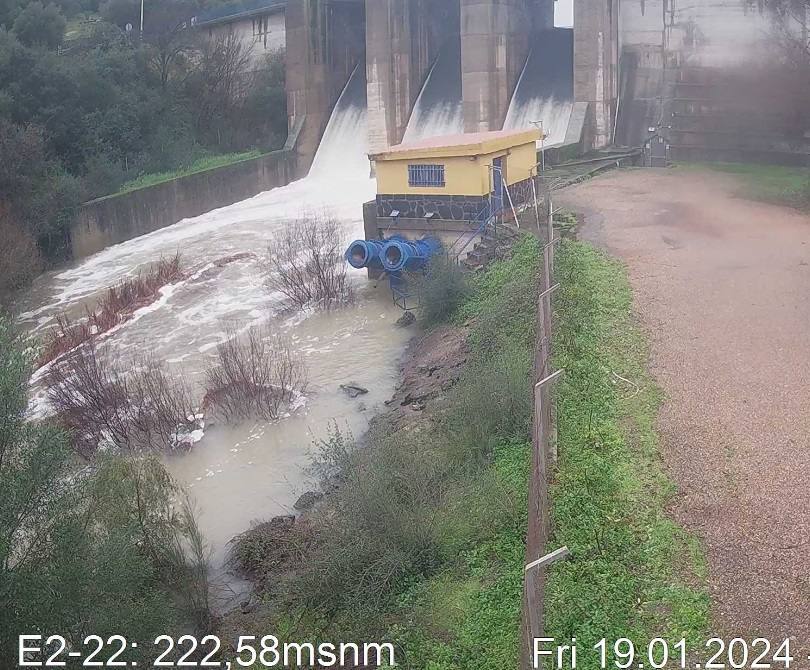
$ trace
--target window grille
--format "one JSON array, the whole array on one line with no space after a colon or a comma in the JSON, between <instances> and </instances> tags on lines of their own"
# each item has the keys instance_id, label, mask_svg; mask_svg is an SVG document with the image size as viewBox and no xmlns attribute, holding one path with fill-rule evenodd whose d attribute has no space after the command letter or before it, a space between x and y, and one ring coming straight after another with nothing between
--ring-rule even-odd
<instances>
[{"instance_id":1,"label":"window grille","mask_svg":"<svg viewBox=\"0 0 810 670\"><path fill-rule=\"evenodd\" d=\"M434 165L408 165L409 186L416 187L445 187L445 165Z\"/></svg>"},{"instance_id":2,"label":"window grille","mask_svg":"<svg viewBox=\"0 0 810 670\"><path fill-rule=\"evenodd\" d=\"M253 30L254 40L257 42L262 42L266 37L269 32L269 17L265 16L261 16L253 19Z\"/></svg>"}]
</instances>

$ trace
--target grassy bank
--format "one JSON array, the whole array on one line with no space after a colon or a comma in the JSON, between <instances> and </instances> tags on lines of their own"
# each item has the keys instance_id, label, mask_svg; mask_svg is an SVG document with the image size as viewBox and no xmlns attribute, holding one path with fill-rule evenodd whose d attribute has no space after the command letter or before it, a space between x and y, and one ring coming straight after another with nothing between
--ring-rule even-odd
<instances>
[{"instance_id":1,"label":"grassy bank","mask_svg":"<svg viewBox=\"0 0 810 670\"><path fill-rule=\"evenodd\" d=\"M246 152L214 155L203 157L184 167L171 171L145 174L123 184L119 191L112 195L119 195L155 185L208 170L222 167L261 156L264 152L257 150L252 150Z\"/></svg>"},{"instance_id":2,"label":"grassy bank","mask_svg":"<svg viewBox=\"0 0 810 670\"><path fill-rule=\"evenodd\" d=\"M742 184L740 195L750 199L804 209L810 209L810 169L806 168L772 165L725 163L707 163L705 164L688 164L683 167L690 168L701 167L737 176Z\"/></svg>"},{"instance_id":3,"label":"grassy bank","mask_svg":"<svg viewBox=\"0 0 810 670\"><path fill-rule=\"evenodd\" d=\"M587 244L566 241L560 251L556 270L561 287L555 299L556 329L554 336L555 366L567 370L558 388L559 463L551 491L553 535L550 547L569 546L575 559L555 566L550 572L546 594L546 623L548 635L562 640L577 637L582 667L599 667L594 652L586 653L602 637L612 640L626 636L641 645L656 637L699 641L708 629L709 600L705 588L704 563L697 543L667 517L666 508L675 489L663 473L654 423L662 396L647 371L647 344L632 316L630 287L622 266Z\"/></svg>"}]
</instances>

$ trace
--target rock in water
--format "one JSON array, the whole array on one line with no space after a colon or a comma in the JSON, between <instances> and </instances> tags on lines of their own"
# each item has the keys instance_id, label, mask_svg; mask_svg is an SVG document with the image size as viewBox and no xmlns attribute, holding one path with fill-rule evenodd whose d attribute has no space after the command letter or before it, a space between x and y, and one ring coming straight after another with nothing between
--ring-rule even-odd
<instances>
[{"instance_id":1,"label":"rock in water","mask_svg":"<svg viewBox=\"0 0 810 670\"><path fill-rule=\"evenodd\" d=\"M397 320L396 325L400 327L407 327L416 322L416 318L412 311L407 311Z\"/></svg>"},{"instance_id":2,"label":"rock in water","mask_svg":"<svg viewBox=\"0 0 810 670\"><path fill-rule=\"evenodd\" d=\"M354 383L350 383L348 384L341 384L340 387L350 398L357 398L358 396L367 394L369 392L367 388L358 385Z\"/></svg>"}]
</instances>

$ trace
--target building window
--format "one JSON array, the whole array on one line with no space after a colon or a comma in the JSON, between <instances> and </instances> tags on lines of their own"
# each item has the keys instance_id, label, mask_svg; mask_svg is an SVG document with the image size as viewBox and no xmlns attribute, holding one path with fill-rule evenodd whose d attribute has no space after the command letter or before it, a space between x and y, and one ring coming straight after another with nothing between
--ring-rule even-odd
<instances>
[{"instance_id":1,"label":"building window","mask_svg":"<svg viewBox=\"0 0 810 670\"><path fill-rule=\"evenodd\" d=\"M430 165L408 165L408 174L409 186L416 187L445 187L445 165Z\"/></svg>"},{"instance_id":2,"label":"building window","mask_svg":"<svg viewBox=\"0 0 810 670\"><path fill-rule=\"evenodd\" d=\"M269 16L262 16L253 19L253 34L255 42L266 42L266 35L270 32L269 21Z\"/></svg>"}]
</instances>

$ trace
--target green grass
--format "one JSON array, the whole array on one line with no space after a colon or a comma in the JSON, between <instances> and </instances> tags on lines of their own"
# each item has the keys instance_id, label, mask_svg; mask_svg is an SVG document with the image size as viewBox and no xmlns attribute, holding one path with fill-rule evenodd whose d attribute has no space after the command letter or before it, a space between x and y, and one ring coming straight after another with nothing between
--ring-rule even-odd
<instances>
[{"instance_id":1,"label":"green grass","mask_svg":"<svg viewBox=\"0 0 810 670\"><path fill-rule=\"evenodd\" d=\"M551 492L551 509L554 532L548 547L569 546L574 558L551 568L546 589L546 628L548 636L563 640L577 637L582 667L598 667L595 653L589 650L600 639L630 638L641 645L658 636L675 641L683 637L695 645L709 629L709 600L705 586L705 565L697 541L675 524L665 512L675 489L663 472L654 422L663 396L647 372L647 344L632 315L630 287L623 266L585 243L566 241L557 257L557 278L562 286L555 298L556 330L554 336L555 366L567 370L557 388L559 462Z\"/></svg>"},{"instance_id":2,"label":"green grass","mask_svg":"<svg viewBox=\"0 0 810 670\"><path fill-rule=\"evenodd\" d=\"M173 171L145 174L123 184L117 193L112 195L119 195L155 185L200 172L222 167L243 161L260 157L265 153L257 149L245 152L208 156L199 159L187 166Z\"/></svg>"},{"instance_id":3,"label":"green grass","mask_svg":"<svg viewBox=\"0 0 810 670\"><path fill-rule=\"evenodd\" d=\"M738 177L742 185L741 196L751 199L805 209L810 208L810 168L791 167L787 166L733 163L707 163L703 164L685 164L681 166L688 169L698 167L734 175Z\"/></svg>"},{"instance_id":4,"label":"green grass","mask_svg":"<svg viewBox=\"0 0 810 670\"><path fill-rule=\"evenodd\" d=\"M518 667L523 569L525 553L527 483L530 464L530 443L515 441L501 444L495 451L491 472L500 486L509 491L519 513L514 516L511 523L496 527L484 541L461 552L455 565L429 579L419 581L400 596L396 616L400 621L391 629L392 636L404 651L404 667L428 670L500 670ZM470 515L487 514L488 496L483 492L468 511Z\"/></svg>"}]
</instances>

